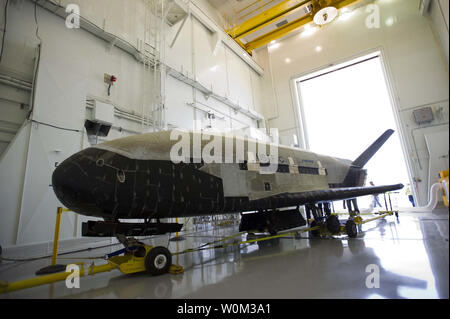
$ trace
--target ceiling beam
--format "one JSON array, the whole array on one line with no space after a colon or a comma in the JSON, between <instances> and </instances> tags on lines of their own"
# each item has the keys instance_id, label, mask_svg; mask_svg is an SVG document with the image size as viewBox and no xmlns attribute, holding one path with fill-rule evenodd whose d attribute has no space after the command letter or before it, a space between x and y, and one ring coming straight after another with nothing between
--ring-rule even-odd
<instances>
[{"instance_id":1,"label":"ceiling beam","mask_svg":"<svg viewBox=\"0 0 450 319\"><path fill-rule=\"evenodd\" d=\"M254 32L273 22L282 18L287 15L293 10L298 8L307 3L311 0L285 0L278 4L249 19L227 31L227 32L233 39L238 39Z\"/></svg>"},{"instance_id":2,"label":"ceiling beam","mask_svg":"<svg viewBox=\"0 0 450 319\"><path fill-rule=\"evenodd\" d=\"M245 50L249 51L249 52L264 45L269 43L273 40L279 39L280 38L301 27L302 26L307 24L313 21L313 15L306 15L292 22L274 30L257 38L250 42L245 45Z\"/></svg>"},{"instance_id":3,"label":"ceiling beam","mask_svg":"<svg viewBox=\"0 0 450 319\"><path fill-rule=\"evenodd\" d=\"M273 40L276 40L283 37L301 27L307 24L312 22L314 16L311 14L307 14L302 17L287 24L263 35L245 44L244 49L250 52L255 49L265 45L269 43ZM333 0L330 4L339 9L354 3L364 1L362 0Z\"/></svg>"}]
</instances>

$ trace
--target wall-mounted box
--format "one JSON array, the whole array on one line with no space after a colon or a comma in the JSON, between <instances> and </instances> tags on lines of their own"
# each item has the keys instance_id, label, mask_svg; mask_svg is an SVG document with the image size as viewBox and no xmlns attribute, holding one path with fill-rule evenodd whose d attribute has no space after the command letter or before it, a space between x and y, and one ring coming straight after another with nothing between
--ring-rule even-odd
<instances>
[{"instance_id":1,"label":"wall-mounted box","mask_svg":"<svg viewBox=\"0 0 450 319\"><path fill-rule=\"evenodd\" d=\"M114 123L114 106L108 103L101 102L95 99L94 103L93 118L92 120L96 122L104 124L113 125Z\"/></svg>"},{"instance_id":2,"label":"wall-mounted box","mask_svg":"<svg viewBox=\"0 0 450 319\"><path fill-rule=\"evenodd\" d=\"M413 114L415 122L420 125L432 122L434 119L433 112L431 108L432 107L426 107L413 111Z\"/></svg>"}]
</instances>

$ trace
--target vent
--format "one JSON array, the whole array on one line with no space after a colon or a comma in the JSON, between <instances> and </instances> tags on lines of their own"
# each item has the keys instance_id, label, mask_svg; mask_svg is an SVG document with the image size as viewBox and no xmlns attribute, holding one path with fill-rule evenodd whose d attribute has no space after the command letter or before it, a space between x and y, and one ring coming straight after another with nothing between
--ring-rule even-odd
<instances>
[{"instance_id":1,"label":"vent","mask_svg":"<svg viewBox=\"0 0 450 319\"><path fill-rule=\"evenodd\" d=\"M277 29L278 28L288 23L289 22L285 19L286 20L283 20L280 22L276 24Z\"/></svg>"}]
</instances>

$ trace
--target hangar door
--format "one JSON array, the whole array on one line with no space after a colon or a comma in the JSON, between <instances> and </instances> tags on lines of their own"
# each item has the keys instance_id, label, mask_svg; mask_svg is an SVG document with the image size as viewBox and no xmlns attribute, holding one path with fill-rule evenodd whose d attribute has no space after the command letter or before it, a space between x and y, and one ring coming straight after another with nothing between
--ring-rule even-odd
<instances>
[{"instance_id":1,"label":"hangar door","mask_svg":"<svg viewBox=\"0 0 450 319\"><path fill-rule=\"evenodd\" d=\"M312 73L302 77L296 80L299 99L301 120L306 147L314 152L352 160L356 159L361 153L387 129L394 129L395 133L369 162L365 167L368 171L367 186L371 180L376 185L402 183L407 186L409 180L406 163L402 149L387 83L383 70L381 58L377 53ZM406 187L395 196L398 205L404 207L411 206L405 193ZM367 197L360 200L360 207L369 206L372 201L372 197Z\"/></svg>"}]
</instances>

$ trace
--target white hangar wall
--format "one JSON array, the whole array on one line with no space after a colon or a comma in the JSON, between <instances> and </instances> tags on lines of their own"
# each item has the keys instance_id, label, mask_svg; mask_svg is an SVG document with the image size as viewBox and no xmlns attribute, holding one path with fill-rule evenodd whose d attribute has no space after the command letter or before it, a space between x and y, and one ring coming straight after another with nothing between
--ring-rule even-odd
<instances>
[{"instance_id":1,"label":"white hangar wall","mask_svg":"<svg viewBox=\"0 0 450 319\"><path fill-rule=\"evenodd\" d=\"M429 17L431 21L434 32L438 40L441 47L443 57L448 69L449 63L449 0L430 0Z\"/></svg>"},{"instance_id":2,"label":"white hangar wall","mask_svg":"<svg viewBox=\"0 0 450 319\"><path fill-rule=\"evenodd\" d=\"M51 175L56 164L78 151L90 145L83 126L89 112L86 100L93 97L110 102L128 113L145 114L144 104L148 103L149 87L153 73L145 68L134 56L83 29L68 29L61 17L37 5L37 16L42 47L36 83L33 120L73 130L63 130L36 123L25 122L0 156L0 201L2 205L0 229L0 245L7 248L39 243L46 247L53 238L56 207L60 205L51 188ZM211 126L216 128L233 129L248 127L257 127L258 123L253 113L249 116L245 112L261 112L261 79L262 69L241 50L226 42L227 38L222 31L211 32L210 28L216 28L215 19L221 15L216 13L212 20L204 12L210 12L211 7L201 0L187 4L196 14L189 15L181 28L181 22L166 28L163 62L178 75L183 74L181 80L163 72L165 117L168 127L193 128L195 119L197 128ZM0 73L10 75L31 83L33 78L34 59L39 41L35 36L34 3L29 1L9 2L6 45L3 59L0 65ZM73 2L80 6L80 15L113 35L117 36L139 49L145 39L144 21L146 12L143 0L96 0L58 1L63 6ZM116 115L114 126L106 139L134 134L145 129L134 117ZM81 223L85 218L69 213L62 218L61 239L70 239L80 237ZM107 96L107 87L103 81L104 72L117 76L118 80L111 90L111 96ZM2 86L0 86L0 121L10 116L4 105ZM192 83L208 89L210 95L193 88ZM208 111L217 115L211 124L206 117ZM20 99L29 99L32 95L27 91ZM0 15L3 20L4 13L2 8ZM236 112L236 106L242 110ZM217 97L226 101L222 103Z\"/></svg>"},{"instance_id":3,"label":"white hangar wall","mask_svg":"<svg viewBox=\"0 0 450 319\"><path fill-rule=\"evenodd\" d=\"M448 133L448 102L449 92L448 65L440 54L441 47L436 41L428 18L420 15L417 1L405 0L375 1L380 10L381 26L377 29L367 29L364 22L367 17L366 7L359 8L351 18L345 21L334 21L318 30L315 34L305 38L296 33L281 40L277 49L269 50L265 48L258 50L258 60L266 71L263 79L264 95L263 115L268 121L267 127L279 128L280 137L297 134L302 142L302 134L298 122L298 110L293 85L294 79L309 72L325 67L332 63L340 63L345 59L360 56L375 50L382 50L391 84L395 108L402 130L403 143L406 147L406 153L412 177L420 178L418 197L420 205L427 202L429 181L436 182L438 173L436 168L429 177L429 166L430 158L424 136L441 132ZM428 127L420 127L414 122L412 112L424 106L431 106L439 117ZM448 142L437 140L446 157L448 170ZM385 22L389 17L393 17L393 26L387 26ZM315 50L316 46L322 46L323 50L319 54ZM441 167L442 162L430 164L434 167ZM292 60L288 64L284 61L288 57Z\"/></svg>"}]
</instances>

